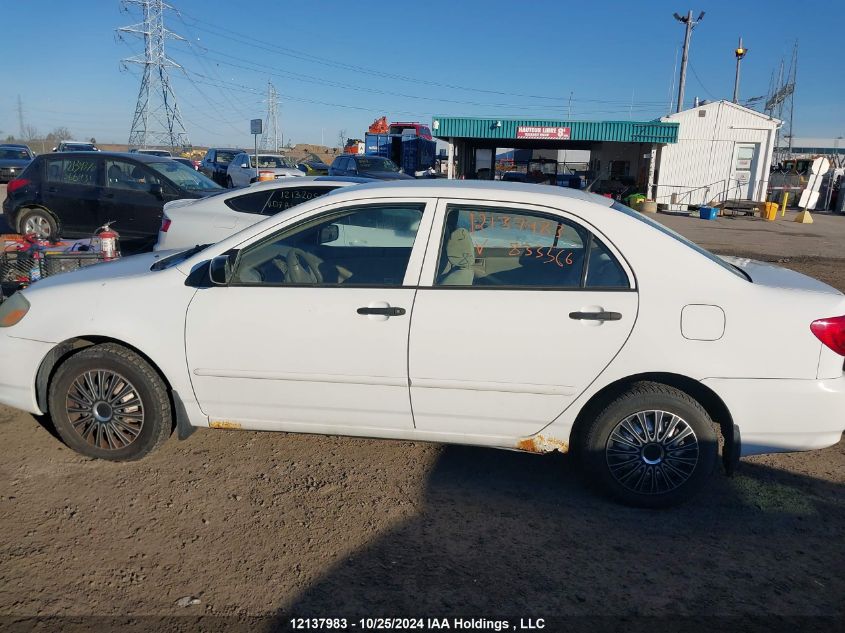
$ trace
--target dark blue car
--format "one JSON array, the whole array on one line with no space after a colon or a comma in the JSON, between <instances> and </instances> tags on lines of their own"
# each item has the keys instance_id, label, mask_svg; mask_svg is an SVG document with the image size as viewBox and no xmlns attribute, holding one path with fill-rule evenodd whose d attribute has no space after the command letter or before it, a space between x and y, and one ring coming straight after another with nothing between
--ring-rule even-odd
<instances>
[{"instance_id":1,"label":"dark blue car","mask_svg":"<svg viewBox=\"0 0 845 633\"><path fill-rule=\"evenodd\" d=\"M23 170L33 161L34 155L28 146L20 144L0 144L0 181L7 182L18 177Z\"/></svg>"}]
</instances>

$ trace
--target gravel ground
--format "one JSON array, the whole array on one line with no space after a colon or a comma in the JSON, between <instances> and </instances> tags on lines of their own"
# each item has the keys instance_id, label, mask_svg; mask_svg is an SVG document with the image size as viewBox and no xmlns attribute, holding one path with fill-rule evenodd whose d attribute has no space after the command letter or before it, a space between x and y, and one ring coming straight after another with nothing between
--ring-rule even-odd
<instances>
[{"instance_id":1,"label":"gravel ground","mask_svg":"<svg viewBox=\"0 0 845 633\"><path fill-rule=\"evenodd\" d=\"M91 615L121 618L120 630L214 630L215 626L267 631L286 627L291 615L310 617L370 616L551 618L587 616L655 616L763 616L844 616L845 442L821 451L750 458L732 480L720 475L694 503L660 513L624 508L595 495L581 482L569 458L417 443L201 429L185 442L172 438L163 449L139 463L117 464L85 459L64 447L53 435L48 421L0 405L0 605L0 628L23 631L38 626L33 617L63 616L40 630L87 630L115 620L90 620ZM845 289L843 260L793 257L782 263ZM769 259L787 259L774 251Z\"/></svg>"}]
</instances>

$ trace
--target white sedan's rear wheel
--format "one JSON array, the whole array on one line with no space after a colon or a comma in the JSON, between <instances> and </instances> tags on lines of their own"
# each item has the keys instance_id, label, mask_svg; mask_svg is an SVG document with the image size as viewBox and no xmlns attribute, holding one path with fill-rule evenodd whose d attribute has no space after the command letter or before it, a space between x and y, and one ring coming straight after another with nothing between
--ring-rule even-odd
<instances>
[{"instance_id":1,"label":"white sedan's rear wheel","mask_svg":"<svg viewBox=\"0 0 845 633\"><path fill-rule=\"evenodd\" d=\"M701 405L684 392L662 384L645 382L636 384L611 402L603 409L586 433L582 451L584 464L590 475L616 498L630 505L645 507L666 507L686 501L703 486L714 470L718 455L718 444L713 422Z\"/></svg>"}]
</instances>

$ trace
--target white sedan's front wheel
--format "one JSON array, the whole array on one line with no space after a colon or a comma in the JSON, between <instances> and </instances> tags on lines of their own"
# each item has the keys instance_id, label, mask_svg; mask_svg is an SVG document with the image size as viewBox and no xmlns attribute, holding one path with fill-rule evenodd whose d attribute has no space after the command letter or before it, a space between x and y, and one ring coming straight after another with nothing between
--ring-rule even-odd
<instances>
[{"instance_id":1,"label":"white sedan's front wheel","mask_svg":"<svg viewBox=\"0 0 845 633\"><path fill-rule=\"evenodd\" d=\"M645 382L634 385L607 405L600 413L587 431L582 448L583 461L588 473L612 495L626 504L643 507L666 507L686 501L702 487L712 474L718 458L718 443L713 422L703 407L686 393L663 384Z\"/></svg>"},{"instance_id":2,"label":"white sedan's front wheel","mask_svg":"<svg viewBox=\"0 0 845 633\"><path fill-rule=\"evenodd\" d=\"M131 350L113 343L90 346L74 354L59 366L51 382L49 394L49 411L57 431L69 447L86 456L116 461L127 461L141 458L162 444L172 433L172 419L168 392L161 378L147 361Z\"/></svg>"}]
</instances>

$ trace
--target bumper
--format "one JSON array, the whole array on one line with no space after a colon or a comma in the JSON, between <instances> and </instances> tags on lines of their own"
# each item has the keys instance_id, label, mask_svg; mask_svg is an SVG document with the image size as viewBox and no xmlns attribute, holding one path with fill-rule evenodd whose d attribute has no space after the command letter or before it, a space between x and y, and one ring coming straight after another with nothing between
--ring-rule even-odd
<instances>
[{"instance_id":1,"label":"bumper","mask_svg":"<svg viewBox=\"0 0 845 633\"><path fill-rule=\"evenodd\" d=\"M36 414L44 414L38 407L35 388L37 373L41 363L54 344L12 337L5 334L0 334L0 388L0 403Z\"/></svg>"},{"instance_id":2,"label":"bumper","mask_svg":"<svg viewBox=\"0 0 845 633\"><path fill-rule=\"evenodd\" d=\"M827 380L752 379L706 379L702 381L723 399L742 435L742 456L779 452L803 451L824 448L838 443L845 428L845 377Z\"/></svg>"}]
</instances>

